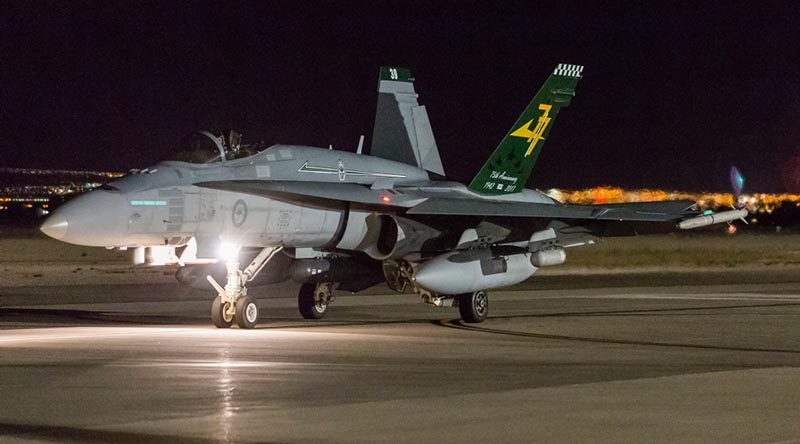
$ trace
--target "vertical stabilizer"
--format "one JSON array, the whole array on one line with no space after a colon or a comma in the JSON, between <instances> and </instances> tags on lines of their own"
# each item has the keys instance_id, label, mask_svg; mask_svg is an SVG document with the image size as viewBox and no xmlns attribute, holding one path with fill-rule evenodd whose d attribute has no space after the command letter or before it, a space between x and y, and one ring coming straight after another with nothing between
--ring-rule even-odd
<instances>
[{"instance_id":1,"label":"vertical stabilizer","mask_svg":"<svg viewBox=\"0 0 800 444\"><path fill-rule=\"evenodd\" d=\"M469 185L469 190L486 195L504 195L522 191L532 172L536 161L551 130L560 109L568 106L575 93L575 87L582 76L583 66L564 64L559 64L499 144L489 159Z\"/></svg>"},{"instance_id":2,"label":"vertical stabilizer","mask_svg":"<svg viewBox=\"0 0 800 444\"><path fill-rule=\"evenodd\" d=\"M416 166L437 174L444 176L444 171L430 122L425 107L418 104L418 95L415 91L410 70L406 68L381 67L378 88L378 99L370 153L374 156L402 162Z\"/></svg>"}]
</instances>

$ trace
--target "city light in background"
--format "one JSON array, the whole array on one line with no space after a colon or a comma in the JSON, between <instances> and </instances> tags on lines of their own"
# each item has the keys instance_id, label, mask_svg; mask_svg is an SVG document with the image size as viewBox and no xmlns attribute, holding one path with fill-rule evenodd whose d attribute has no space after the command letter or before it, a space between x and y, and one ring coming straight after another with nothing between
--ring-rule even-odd
<instances>
[{"instance_id":1,"label":"city light in background","mask_svg":"<svg viewBox=\"0 0 800 444\"><path fill-rule=\"evenodd\" d=\"M739 195L738 199L731 193L695 192L670 191L653 189L633 190L627 190L617 187L603 186L579 190L565 190L554 188L546 191L547 195L563 203L574 204L608 204L634 202L645 202L671 200L692 200L697 202L700 210L714 210L744 206L752 213L765 213L769 214L785 205L800 206L800 194L791 194L785 193L777 194L759 193Z\"/></svg>"},{"instance_id":2,"label":"city light in background","mask_svg":"<svg viewBox=\"0 0 800 444\"><path fill-rule=\"evenodd\" d=\"M675 200L692 200L698 203L700 210L716 210L744 206L753 214L771 214L774 210L788 205L800 208L800 194L783 193L779 194L760 193L742 194L737 198L731 193L703 192L692 192L652 189L628 190L611 186L600 186L579 190L569 190L554 188L546 190L546 194L562 203L573 204L605 204ZM34 169L22 168L0 168L0 211L7 211L15 204L29 208L34 207L47 209L54 198L61 199L96 188L107 182L120 178L126 174L121 172Z\"/></svg>"},{"instance_id":3,"label":"city light in background","mask_svg":"<svg viewBox=\"0 0 800 444\"><path fill-rule=\"evenodd\" d=\"M17 202L30 203L47 202L52 196L63 196L81 193L97 187L105 183L123 177L125 173L117 172L38 169L20 168L0 168L0 202Z\"/></svg>"}]
</instances>

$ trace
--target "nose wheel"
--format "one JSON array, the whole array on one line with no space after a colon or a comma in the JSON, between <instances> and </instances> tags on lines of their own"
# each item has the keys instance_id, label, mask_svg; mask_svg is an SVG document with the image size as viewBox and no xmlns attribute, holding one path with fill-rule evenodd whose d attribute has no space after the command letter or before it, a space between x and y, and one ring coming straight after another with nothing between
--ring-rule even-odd
<instances>
[{"instance_id":1,"label":"nose wheel","mask_svg":"<svg viewBox=\"0 0 800 444\"><path fill-rule=\"evenodd\" d=\"M222 297L218 295L212 303L211 312L211 317L213 325L218 328L227 328L231 327L235 316L230 303L226 301L223 303Z\"/></svg>"},{"instance_id":2,"label":"nose wheel","mask_svg":"<svg viewBox=\"0 0 800 444\"><path fill-rule=\"evenodd\" d=\"M223 300L219 294L212 303L211 316L213 325L218 328L230 328L235 320L238 326L243 329L250 329L256 326L258 318L258 307L254 298L248 297L241 297L233 304Z\"/></svg>"},{"instance_id":3,"label":"nose wheel","mask_svg":"<svg viewBox=\"0 0 800 444\"><path fill-rule=\"evenodd\" d=\"M244 297L237 300L235 307L235 319L238 326L243 329L250 329L256 326L258 318L258 308L255 299L250 297Z\"/></svg>"}]
</instances>

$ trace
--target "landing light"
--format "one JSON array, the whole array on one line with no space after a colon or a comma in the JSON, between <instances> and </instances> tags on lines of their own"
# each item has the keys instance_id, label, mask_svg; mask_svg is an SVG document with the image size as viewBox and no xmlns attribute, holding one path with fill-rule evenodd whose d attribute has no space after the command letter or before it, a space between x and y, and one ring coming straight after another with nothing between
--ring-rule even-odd
<instances>
[{"instance_id":1,"label":"landing light","mask_svg":"<svg viewBox=\"0 0 800 444\"><path fill-rule=\"evenodd\" d=\"M239 245L224 242L219 246L218 256L220 260L227 261L233 261L237 260L240 248Z\"/></svg>"},{"instance_id":2,"label":"landing light","mask_svg":"<svg viewBox=\"0 0 800 444\"><path fill-rule=\"evenodd\" d=\"M380 199L381 199L382 202L387 204L391 203L392 200L390 196L386 195L381 195Z\"/></svg>"}]
</instances>

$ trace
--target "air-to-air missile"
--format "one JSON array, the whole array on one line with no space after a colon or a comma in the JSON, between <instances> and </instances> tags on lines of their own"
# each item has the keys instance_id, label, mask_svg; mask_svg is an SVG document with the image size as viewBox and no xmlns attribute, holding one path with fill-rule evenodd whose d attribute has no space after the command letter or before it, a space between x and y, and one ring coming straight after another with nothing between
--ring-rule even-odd
<instances>
[{"instance_id":1,"label":"air-to-air missile","mask_svg":"<svg viewBox=\"0 0 800 444\"><path fill-rule=\"evenodd\" d=\"M745 209L736 209L727 211L709 214L706 214L681 221L677 224L680 229L692 229L710 225L728 222L745 218L750 213Z\"/></svg>"}]
</instances>

